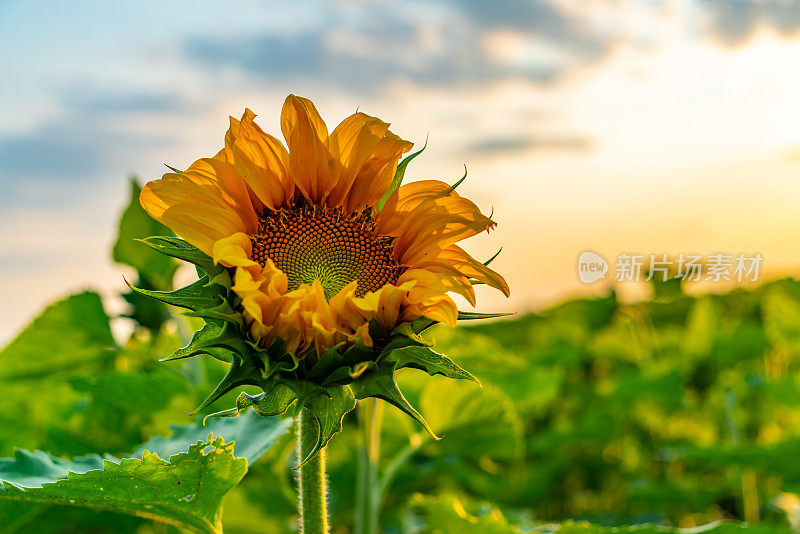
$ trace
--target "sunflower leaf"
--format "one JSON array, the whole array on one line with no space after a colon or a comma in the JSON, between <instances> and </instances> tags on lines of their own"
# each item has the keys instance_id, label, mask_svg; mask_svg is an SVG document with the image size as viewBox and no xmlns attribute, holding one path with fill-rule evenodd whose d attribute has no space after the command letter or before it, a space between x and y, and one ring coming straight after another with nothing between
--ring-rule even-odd
<instances>
[{"instance_id":1,"label":"sunflower leaf","mask_svg":"<svg viewBox=\"0 0 800 534\"><path fill-rule=\"evenodd\" d=\"M425 371L432 376L439 374L452 379L464 379L479 383L479 381L470 373L456 364L447 356L434 351L430 347L418 346L409 346L392 351L389 355L388 358L396 363L396 369L407 368L412 368Z\"/></svg>"},{"instance_id":2,"label":"sunflower leaf","mask_svg":"<svg viewBox=\"0 0 800 534\"><path fill-rule=\"evenodd\" d=\"M258 385L257 377L260 377L260 370L255 364L252 358L244 358L237 354L233 359L230 368L225 376L215 389L201 404L193 413L193 414L198 412L217 400L231 390L237 387L245 385Z\"/></svg>"},{"instance_id":3,"label":"sunflower leaf","mask_svg":"<svg viewBox=\"0 0 800 534\"><path fill-rule=\"evenodd\" d=\"M356 399L351 388L343 384L343 386L327 388L328 395L315 395L305 406L313 415L318 425L317 440L315 445L305 458L301 460L297 468L301 467L317 454L330 440L334 435L342 430L342 425L345 415L354 409L356 405Z\"/></svg>"},{"instance_id":4,"label":"sunflower leaf","mask_svg":"<svg viewBox=\"0 0 800 534\"><path fill-rule=\"evenodd\" d=\"M327 349L312 367L306 376L312 380L323 379L336 369L346 364L344 354L339 351L340 345L336 345Z\"/></svg>"},{"instance_id":5,"label":"sunflower leaf","mask_svg":"<svg viewBox=\"0 0 800 534\"><path fill-rule=\"evenodd\" d=\"M29 465L25 468L28 472L44 474L26 488L7 482L0 482L0 502L9 501L86 507L95 510L107 510L125 514L154 519L202 534L218 534L222 533L221 516L222 497L241 480L247 470L247 461L243 458L234 458L233 443L226 443L220 436L193 444L188 451L170 457L168 461L146 451L141 459L131 458L116 462L107 460L102 462L102 467L90 470L79 469L63 478L64 474L53 471L53 463L42 457L31 456Z\"/></svg>"},{"instance_id":6,"label":"sunflower leaf","mask_svg":"<svg viewBox=\"0 0 800 534\"><path fill-rule=\"evenodd\" d=\"M135 287L126 281L131 289L141 294L171 305L188 309L193 311L208 310L218 307L224 302L219 293L214 287L208 285L208 277L204 276L192 284L183 287L170 292L154 291Z\"/></svg>"},{"instance_id":7,"label":"sunflower leaf","mask_svg":"<svg viewBox=\"0 0 800 534\"><path fill-rule=\"evenodd\" d=\"M418 335L422 333L432 327L439 323L437 321L423 317L420 318L415 320L411 324L412 331Z\"/></svg>"},{"instance_id":8,"label":"sunflower leaf","mask_svg":"<svg viewBox=\"0 0 800 534\"><path fill-rule=\"evenodd\" d=\"M242 326L243 323L241 314L233 309L227 300L223 300L215 306L206 308L201 308L186 312L183 315L201 318L207 320L219 320Z\"/></svg>"},{"instance_id":9,"label":"sunflower leaf","mask_svg":"<svg viewBox=\"0 0 800 534\"><path fill-rule=\"evenodd\" d=\"M351 366L340 367L329 374L323 382L324 387L329 387L333 385L344 385L349 384L358 379L364 373L376 367L376 363L371 361L364 361Z\"/></svg>"},{"instance_id":10,"label":"sunflower leaf","mask_svg":"<svg viewBox=\"0 0 800 534\"><path fill-rule=\"evenodd\" d=\"M418 151L407 156L398 164L392 183L376 205L376 211L381 211L391 195L401 186L406 169L410 162L426 149L428 140L426 136L426 140L424 146Z\"/></svg>"},{"instance_id":11,"label":"sunflower leaf","mask_svg":"<svg viewBox=\"0 0 800 534\"><path fill-rule=\"evenodd\" d=\"M483 261L483 265L488 266L499 256L503 249L502 246L494 255L484 262Z\"/></svg>"},{"instance_id":12,"label":"sunflower leaf","mask_svg":"<svg viewBox=\"0 0 800 534\"><path fill-rule=\"evenodd\" d=\"M373 397L381 399L388 402L419 422L428 433L435 439L440 439L434 432L422 415L408 402L398 387L394 374L395 365L386 363L381 365L375 370L362 376L350 386L357 400Z\"/></svg>"},{"instance_id":13,"label":"sunflower leaf","mask_svg":"<svg viewBox=\"0 0 800 534\"><path fill-rule=\"evenodd\" d=\"M491 313L487 313L469 312L459 311L457 319L460 320L477 320L493 318L502 317L507 316L514 315L514 313L504 312Z\"/></svg>"},{"instance_id":14,"label":"sunflower leaf","mask_svg":"<svg viewBox=\"0 0 800 534\"><path fill-rule=\"evenodd\" d=\"M193 264L200 268L206 273L212 275L225 269L222 266L214 264L213 260L202 251L185 241L177 237L167 236L152 236L139 240L143 243L155 250L165 255L179 259Z\"/></svg>"},{"instance_id":15,"label":"sunflower leaf","mask_svg":"<svg viewBox=\"0 0 800 534\"><path fill-rule=\"evenodd\" d=\"M465 171L462 177L450 187L453 192L467 177L467 173L468 175L466 164L464 166L464 171Z\"/></svg>"},{"instance_id":16,"label":"sunflower leaf","mask_svg":"<svg viewBox=\"0 0 800 534\"><path fill-rule=\"evenodd\" d=\"M201 330L195 332L190 343L176 351L171 355L163 358L159 361L169 361L187 358L202 354L207 354L217 359L230 363L234 350L230 347L241 343L240 336L231 323L215 321L210 321L205 324Z\"/></svg>"},{"instance_id":17,"label":"sunflower leaf","mask_svg":"<svg viewBox=\"0 0 800 534\"><path fill-rule=\"evenodd\" d=\"M141 206L139 199L141 187L136 179L132 178L130 182L131 193L129 202L119 219L117 239L112 250L112 257L115 262L127 265L136 269L140 280L156 289L168 289L172 284L173 276L178 266L177 262L142 244L141 239L156 234L166 234L171 233L169 228L149 216Z\"/></svg>"},{"instance_id":18,"label":"sunflower leaf","mask_svg":"<svg viewBox=\"0 0 800 534\"><path fill-rule=\"evenodd\" d=\"M250 407L260 416L269 417L283 415L295 401L297 398L293 391L283 384L277 384L270 392L263 392L256 395L251 395L245 392L240 393L236 401L236 407L209 415L204 418L204 424L208 419L237 417L243 411Z\"/></svg>"},{"instance_id":19,"label":"sunflower leaf","mask_svg":"<svg viewBox=\"0 0 800 534\"><path fill-rule=\"evenodd\" d=\"M220 419L197 421L184 425L170 425L171 435L167 437L157 436L138 446L133 453L132 457L142 458L145 451L157 454L163 458L185 451L196 442L205 440L211 432L216 436L221 436L229 443L234 443L234 456L246 458L250 466L261 457L291 427L291 420L280 419L276 417L263 417L250 411L235 419Z\"/></svg>"}]
</instances>

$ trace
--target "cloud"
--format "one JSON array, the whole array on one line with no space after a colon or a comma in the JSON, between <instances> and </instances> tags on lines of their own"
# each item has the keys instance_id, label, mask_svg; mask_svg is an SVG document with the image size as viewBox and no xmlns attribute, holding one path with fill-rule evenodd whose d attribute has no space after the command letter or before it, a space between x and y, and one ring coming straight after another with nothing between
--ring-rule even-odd
<instances>
[{"instance_id":1,"label":"cloud","mask_svg":"<svg viewBox=\"0 0 800 534\"><path fill-rule=\"evenodd\" d=\"M183 106L176 97L122 92L117 94L82 96L78 99L72 91L62 95L62 112L57 116L44 122L28 133L0 136L0 206L70 206L93 187L97 193L110 182L109 177L119 181L132 170L126 166L135 156L148 153L155 149L169 145L173 141L165 131L147 131L131 127L127 113L135 120L138 113L150 111L164 115L166 109L173 110Z\"/></svg>"},{"instance_id":2,"label":"cloud","mask_svg":"<svg viewBox=\"0 0 800 534\"><path fill-rule=\"evenodd\" d=\"M368 3L356 5L320 4L319 8L325 12L319 25L287 32L268 31L250 36L222 37L196 36L185 41L184 52L188 58L208 69L232 68L264 80L292 77L312 80L357 92L374 92L395 81L409 82L420 86L461 87L514 78L540 83L554 82L607 55L615 42L615 36L601 30L588 19L562 11L556 4L545 0L514 1L453 0L440 3ZM501 43L502 51L492 44L500 34L510 36Z\"/></svg>"},{"instance_id":3,"label":"cloud","mask_svg":"<svg viewBox=\"0 0 800 534\"><path fill-rule=\"evenodd\" d=\"M117 93L112 91L100 92L96 91L92 92L81 88L76 88L65 93L62 99L65 107L75 112L102 114L141 113L174 113L186 111L189 107L187 101L174 93L136 92L127 92Z\"/></svg>"},{"instance_id":4,"label":"cloud","mask_svg":"<svg viewBox=\"0 0 800 534\"><path fill-rule=\"evenodd\" d=\"M543 135L520 135L487 137L479 139L468 145L466 149L467 154L487 155L508 154L535 151L557 151L586 152L593 148L594 143L591 138L578 135Z\"/></svg>"},{"instance_id":5,"label":"cloud","mask_svg":"<svg viewBox=\"0 0 800 534\"><path fill-rule=\"evenodd\" d=\"M732 47L746 44L756 33L758 29L766 27L778 32L782 37L791 37L800 34L800 0L766 0L762 1L746 0L703 0L701 4L707 17L707 30L714 39L722 45Z\"/></svg>"}]
</instances>

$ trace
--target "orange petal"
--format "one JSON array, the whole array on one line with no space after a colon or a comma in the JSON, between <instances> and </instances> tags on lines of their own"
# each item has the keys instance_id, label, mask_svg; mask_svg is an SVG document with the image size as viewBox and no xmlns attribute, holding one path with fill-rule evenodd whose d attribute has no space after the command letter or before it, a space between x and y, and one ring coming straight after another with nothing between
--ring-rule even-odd
<instances>
[{"instance_id":1,"label":"orange petal","mask_svg":"<svg viewBox=\"0 0 800 534\"><path fill-rule=\"evenodd\" d=\"M358 212L369 206L375 205L387 191L394 178L401 155L412 148L414 144L400 138L391 132L387 132L385 136L379 141L370 157L361 168L353 184L347 199L346 208L347 212Z\"/></svg>"},{"instance_id":2,"label":"orange petal","mask_svg":"<svg viewBox=\"0 0 800 534\"><path fill-rule=\"evenodd\" d=\"M279 140L263 131L254 121L256 115L250 109L246 109L240 121L230 117L230 127L225 137L225 148L215 158L232 164L263 204L274 211L294 195L294 184L288 177L289 154Z\"/></svg>"},{"instance_id":3,"label":"orange petal","mask_svg":"<svg viewBox=\"0 0 800 534\"><path fill-rule=\"evenodd\" d=\"M290 95L285 101L281 115L281 128L289 150L289 171L291 178L305 198L311 203L318 204L326 197L336 184L336 180L339 174L340 164L332 158L327 148L328 140L327 128L312 103L307 99Z\"/></svg>"},{"instance_id":4,"label":"orange petal","mask_svg":"<svg viewBox=\"0 0 800 534\"><path fill-rule=\"evenodd\" d=\"M491 219L483 215L474 203L456 193L451 186L439 181L428 180L407 184L399 188L389 199L378 217L377 232L397 237L394 247L395 256L404 266L432 260L443 250L453 244L495 226Z\"/></svg>"}]
</instances>

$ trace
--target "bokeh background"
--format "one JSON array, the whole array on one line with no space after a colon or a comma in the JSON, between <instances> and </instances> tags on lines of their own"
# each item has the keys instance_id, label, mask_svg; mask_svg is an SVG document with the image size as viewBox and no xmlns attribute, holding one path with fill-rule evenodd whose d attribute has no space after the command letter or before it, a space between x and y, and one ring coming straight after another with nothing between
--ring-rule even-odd
<instances>
[{"instance_id":1,"label":"bokeh background","mask_svg":"<svg viewBox=\"0 0 800 534\"><path fill-rule=\"evenodd\" d=\"M110 296L120 292L122 270L108 259L115 217L124 203L129 173L147 180L162 176L165 162L180 168L219 149L229 116L252 107L266 131L278 133L278 115L283 98L291 92L313 98L330 126L357 109L391 121L395 132L421 146L429 135L428 151L411 166L410 178L459 179L466 163L470 175L461 188L500 222L495 236L466 245L478 257L489 257L500 244L505 250L494 265L510 279L512 299L485 292L483 309L520 311L547 306L567 296L608 291L608 284L581 285L575 274L576 254L589 247L612 259L621 251L648 253L761 252L767 277L796 271L799 262L794 231L800 222L796 206L800 193L800 3L792 0L633 1L501 0L301 2L56 2L3 0L0 4L0 246L0 341L6 341L55 294L89 285Z\"/></svg>"}]
</instances>

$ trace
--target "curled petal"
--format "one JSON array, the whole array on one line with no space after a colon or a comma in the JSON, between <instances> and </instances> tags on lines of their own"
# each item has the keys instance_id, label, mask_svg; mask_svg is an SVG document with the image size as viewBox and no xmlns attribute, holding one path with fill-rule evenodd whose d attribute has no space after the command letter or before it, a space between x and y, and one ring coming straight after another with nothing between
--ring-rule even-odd
<instances>
[{"instance_id":1,"label":"curled petal","mask_svg":"<svg viewBox=\"0 0 800 534\"><path fill-rule=\"evenodd\" d=\"M262 204L273 210L277 209L294 195L294 185L288 176L289 156L287 151L279 140L263 131L254 121L256 115L248 107L240 120L230 117L230 127L225 137L225 148L213 158L232 164Z\"/></svg>"},{"instance_id":2,"label":"curled petal","mask_svg":"<svg viewBox=\"0 0 800 534\"><path fill-rule=\"evenodd\" d=\"M281 128L289 150L289 171L291 178L307 201L313 204L321 203L333 188L339 173L340 164L334 160L327 148L328 142L327 128L313 104L307 99L290 95L285 101L281 115Z\"/></svg>"},{"instance_id":3,"label":"curled petal","mask_svg":"<svg viewBox=\"0 0 800 534\"><path fill-rule=\"evenodd\" d=\"M378 232L396 237L394 248L395 256L401 264L410 265L433 259L443 250L459 241L473 236L496 225L490 218L483 215L474 203L456 193L451 186L442 182L431 180L409 183L401 187L390 197L378 218L377 228Z\"/></svg>"}]
</instances>

